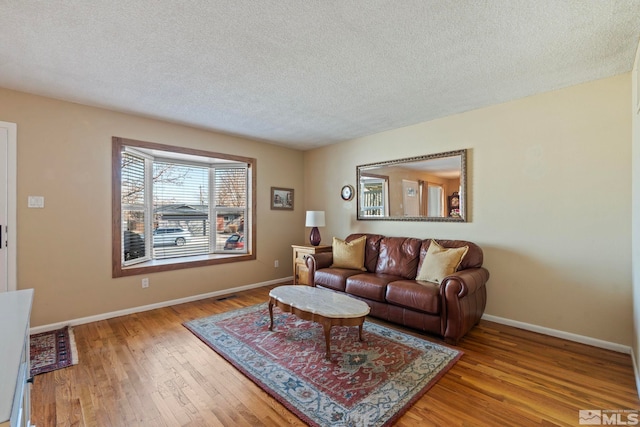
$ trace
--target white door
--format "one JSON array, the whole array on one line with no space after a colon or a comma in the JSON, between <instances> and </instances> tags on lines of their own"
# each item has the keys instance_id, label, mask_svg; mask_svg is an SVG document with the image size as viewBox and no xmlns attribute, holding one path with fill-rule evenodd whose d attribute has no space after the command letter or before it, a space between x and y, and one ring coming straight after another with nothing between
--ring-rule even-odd
<instances>
[{"instance_id":1,"label":"white door","mask_svg":"<svg viewBox=\"0 0 640 427\"><path fill-rule=\"evenodd\" d=\"M428 197L427 201L428 211L428 217L442 217L446 216L444 212L444 190L442 186L438 184L428 184Z\"/></svg>"},{"instance_id":2,"label":"white door","mask_svg":"<svg viewBox=\"0 0 640 427\"><path fill-rule=\"evenodd\" d=\"M419 190L419 186L417 181L406 180L402 179L403 202L404 216L409 217L415 217L419 216L419 196L418 192Z\"/></svg>"},{"instance_id":3,"label":"white door","mask_svg":"<svg viewBox=\"0 0 640 427\"><path fill-rule=\"evenodd\" d=\"M17 289L16 277L16 181L16 123L0 122L0 293Z\"/></svg>"}]
</instances>

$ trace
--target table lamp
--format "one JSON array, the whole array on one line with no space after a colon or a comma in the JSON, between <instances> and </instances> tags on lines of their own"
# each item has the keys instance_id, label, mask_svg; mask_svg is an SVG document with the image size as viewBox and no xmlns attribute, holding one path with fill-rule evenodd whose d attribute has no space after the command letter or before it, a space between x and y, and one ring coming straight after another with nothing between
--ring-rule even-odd
<instances>
[{"instance_id":1,"label":"table lamp","mask_svg":"<svg viewBox=\"0 0 640 427\"><path fill-rule=\"evenodd\" d=\"M306 227L312 227L310 234L310 241L311 245L316 246L320 244L321 240L321 236L318 227L325 227L325 211L306 211Z\"/></svg>"}]
</instances>

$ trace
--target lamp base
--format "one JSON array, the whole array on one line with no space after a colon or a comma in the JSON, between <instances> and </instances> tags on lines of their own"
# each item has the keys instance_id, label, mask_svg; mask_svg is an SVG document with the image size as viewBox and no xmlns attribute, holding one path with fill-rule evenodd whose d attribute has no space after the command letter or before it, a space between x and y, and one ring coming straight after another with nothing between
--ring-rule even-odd
<instances>
[{"instance_id":1,"label":"lamp base","mask_svg":"<svg viewBox=\"0 0 640 427\"><path fill-rule=\"evenodd\" d=\"M317 246L320 244L321 240L321 236L318 227L314 227L311 229L310 238L310 242L312 246Z\"/></svg>"}]
</instances>

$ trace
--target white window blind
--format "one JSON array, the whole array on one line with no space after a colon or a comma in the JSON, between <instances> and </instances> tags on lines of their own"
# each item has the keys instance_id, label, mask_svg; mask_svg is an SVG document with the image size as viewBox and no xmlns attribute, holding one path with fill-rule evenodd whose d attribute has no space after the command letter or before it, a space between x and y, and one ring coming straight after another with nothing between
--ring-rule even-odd
<instances>
[{"instance_id":1,"label":"white window blind","mask_svg":"<svg viewBox=\"0 0 640 427\"><path fill-rule=\"evenodd\" d=\"M207 254L211 252L209 246L210 225L209 220L209 168L205 166L188 165L167 161L153 161L153 258L159 259Z\"/></svg>"},{"instance_id":2,"label":"white window blind","mask_svg":"<svg viewBox=\"0 0 640 427\"><path fill-rule=\"evenodd\" d=\"M151 259L162 259L188 257L218 253L248 253L249 242L245 240L245 221L248 217L249 179L248 165L217 159L207 158L201 163L168 158L159 159L124 146L122 154L121 180L122 246L122 264L126 266ZM212 225L211 218L217 219Z\"/></svg>"},{"instance_id":3,"label":"white window blind","mask_svg":"<svg viewBox=\"0 0 640 427\"><path fill-rule=\"evenodd\" d=\"M122 260L125 265L143 261L149 258L144 239L145 223L147 222L145 200L146 158L125 151L122 155L121 176L121 187L122 251Z\"/></svg>"},{"instance_id":4,"label":"white window blind","mask_svg":"<svg viewBox=\"0 0 640 427\"><path fill-rule=\"evenodd\" d=\"M216 218L217 223L216 234L216 251L229 251L247 253L247 241L245 241L245 220L247 216L248 182L248 169L244 167L218 167L214 169L215 205L213 214ZM224 237L230 234L230 237Z\"/></svg>"}]
</instances>

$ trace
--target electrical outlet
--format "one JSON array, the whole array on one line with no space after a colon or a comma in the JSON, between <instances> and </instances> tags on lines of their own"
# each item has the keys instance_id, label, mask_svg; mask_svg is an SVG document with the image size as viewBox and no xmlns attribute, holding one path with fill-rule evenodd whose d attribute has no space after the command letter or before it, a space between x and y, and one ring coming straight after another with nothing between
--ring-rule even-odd
<instances>
[{"instance_id":1,"label":"electrical outlet","mask_svg":"<svg viewBox=\"0 0 640 427\"><path fill-rule=\"evenodd\" d=\"M149 279L147 278L143 278L142 281L142 288L148 288L149 286Z\"/></svg>"},{"instance_id":2,"label":"electrical outlet","mask_svg":"<svg viewBox=\"0 0 640 427\"><path fill-rule=\"evenodd\" d=\"M279 260L275 260L274 263L274 267L277 268L279 267Z\"/></svg>"},{"instance_id":3,"label":"electrical outlet","mask_svg":"<svg viewBox=\"0 0 640 427\"><path fill-rule=\"evenodd\" d=\"M44 208L44 197L42 196L28 196L28 208Z\"/></svg>"}]
</instances>

